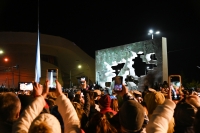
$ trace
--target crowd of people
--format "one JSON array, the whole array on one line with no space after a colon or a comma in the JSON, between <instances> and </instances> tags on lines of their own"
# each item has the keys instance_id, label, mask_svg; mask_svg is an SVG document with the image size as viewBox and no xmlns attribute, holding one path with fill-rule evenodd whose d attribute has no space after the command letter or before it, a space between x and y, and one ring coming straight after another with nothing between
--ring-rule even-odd
<instances>
[{"instance_id":1,"label":"crowd of people","mask_svg":"<svg viewBox=\"0 0 200 133\"><path fill-rule=\"evenodd\" d=\"M56 90L49 90L49 82L48 80L42 85L33 81L33 92L16 94L12 92L0 92L0 133L200 133L200 99L196 92L189 92L179 87L179 99L173 99L173 88L165 84L159 89L147 88L142 92L135 90L129 91L125 85L122 85L122 91L112 91L112 93L106 93L98 88L92 89L88 89L86 81L80 85L80 89L76 91L71 90L67 92L63 92L61 84L56 80Z\"/></svg>"}]
</instances>

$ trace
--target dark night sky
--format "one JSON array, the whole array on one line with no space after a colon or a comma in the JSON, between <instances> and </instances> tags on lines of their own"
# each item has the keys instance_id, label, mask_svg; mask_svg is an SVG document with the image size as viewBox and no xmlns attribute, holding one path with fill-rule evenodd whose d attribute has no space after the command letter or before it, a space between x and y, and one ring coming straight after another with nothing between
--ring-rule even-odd
<instances>
[{"instance_id":1,"label":"dark night sky","mask_svg":"<svg viewBox=\"0 0 200 133\"><path fill-rule=\"evenodd\" d=\"M101 49L147 40L151 39L151 36L147 35L149 29L160 30L161 34L154 37L156 38L165 37L167 38L168 52L168 58L169 74L179 74L182 72L190 79L196 79L200 80L200 70L195 66L200 65L200 44L199 40L200 36L200 2L196 2L190 1L186 2L180 1L181 2L157 1L129 2L85 2L74 1L72 2L54 1L40 0L39 9L39 15L40 33L54 35L63 37L73 42L86 52L92 57L95 58L95 51ZM37 32L37 11L37 1L18 0L20 1L12 0L1 0L0 5L0 31L14 31Z\"/></svg>"}]
</instances>

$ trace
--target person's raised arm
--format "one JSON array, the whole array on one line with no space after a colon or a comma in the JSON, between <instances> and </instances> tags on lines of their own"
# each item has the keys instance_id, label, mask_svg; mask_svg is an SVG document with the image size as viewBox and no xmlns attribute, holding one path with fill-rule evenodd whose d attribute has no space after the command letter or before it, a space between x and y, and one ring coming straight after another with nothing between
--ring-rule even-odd
<instances>
[{"instance_id":1,"label":"person's raised arm","mask_svg":"<svg viewBox=\"0 0 200 133\"><path fill-rule=\"evenodd\" d=\"M13 125L12 133L27 133L31 124L36 117L40 114L43 109L44 105L46 104L45 99L47 95L49 90L48 87L48 81L46 81L43 87L41 84L34 82L33 83L33 90L35 94L41 94L41 95L36 97L31 104L27 106L27 107L22 113L20 117Z\"/></svg>"},{"instance_id":2,"label":"person's raised arm","mask_svg":"<svg viewBox=\"0 0 200 133\"><path fill-rule=\"evenodd\" d=\"M89 117L90 109L90 97L88 91L86 89L86 81L84 81L83 84L81 84L82 91L84 96L84 101L85 101L83 109L84 109L85 113L87 116L88 117Z\"/></svg>"},{"instance_id":3,"label":"person's raised arm","mask_svg":"<svg viewBox=\"0 0 200 133\"><path fill-rule=\"evenodd\" d=\"M136 99L131 95L128 93L128 88L124 85L122 85L122 91L115 91L115 93L118 93L116 94L122 97L123 97L123 101L132 100L138 101L136 100L138 99Z\"/></svg>"},{"instance_id":4,"label":"person's raised arm","mask_svg":"<svg viewBox=\"0 0 200 133\"><path fill-rule=\"evenodd\" d=\"M62 92L62 88L60 83L56 80L56 97L57 95L56 104L58 106L58 110L62 117L64 122L64 131L65 133L76 132L80 132L80 121L74 108L74 107L71 102Z\"/></svg>"},{"instance_id":5,"label":"person's raised arm","mask_svg":"<svg viewBox=\"0 0 200 133\"><path fill-rule=\"evenodd\" d=\"M171 87L168 92L168 96L166 98L164 103L160 105L158 105L151 116L151 117L147 125L146 130L149 133L164 133L164 132L166 133L168 129L169 122L173 119L174 109L176 105L172 100L171 93Z\"/></svg>"}]
</instances>

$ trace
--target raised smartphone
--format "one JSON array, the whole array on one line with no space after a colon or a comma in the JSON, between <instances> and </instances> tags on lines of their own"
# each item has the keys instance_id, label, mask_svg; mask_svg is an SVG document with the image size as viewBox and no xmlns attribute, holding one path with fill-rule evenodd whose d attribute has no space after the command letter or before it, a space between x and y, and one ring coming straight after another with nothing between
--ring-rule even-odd
<instances>
[{"instance_id":1,"label":"raised smartphone","mask_svg":"<svg viewBox=\"0 0 200 133\"><path fill-rule=\"evenodd\" d=\"M116 76L114 79L115 82L114 87L114 91L122 91L122 89L123 77L121 76Z\"/></svg>"},{"instance_id":2,"label":"raised smartphone","mask_svg":"<svg viewBox=\"0 0 200 133\"><path fill-rule=\"evenodd\" d=\"M50 90L55 89L56 89L56 85L55 80L59 79L58 78L58 69L56 68L50 68L52 69L47 69L47 78L49 81L49 88Z\"/></svg>"}]
</instances>

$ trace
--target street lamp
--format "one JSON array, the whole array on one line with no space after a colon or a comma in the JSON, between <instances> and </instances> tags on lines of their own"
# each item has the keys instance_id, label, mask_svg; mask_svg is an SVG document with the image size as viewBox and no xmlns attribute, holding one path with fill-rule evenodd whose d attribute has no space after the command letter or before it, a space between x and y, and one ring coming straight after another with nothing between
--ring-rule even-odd
<instances>
[{"instance_id":1,"label":"street lamp","mask_svg":"<svg viewBox=\"0 0 200 133\"><path fill-rule=\"evenodd\" d=\"M160 34L160 31L158 31L154 32L153 30L149 30L148 36L149 35L151 35L152 37L153 40L153 36L155 34Z\"/></svg>"},{"instance_id":2,"label":"street lamp","mask_svg":"<svg viewBox=\"0 0 200 133\"><path fill-rule=\"evenodd\" d=\"M4 61L7 62L10 60L8 58L4 58Z\"/></svg>"},{"instance_id":3,"label":"street lamp","mask_svg":"<svg viewBox=\"0 0 200 133\"><path fill-rule=\"evenodd\" d=\"M88 71L91 71L90 67L86 62L88 69L87 67L88 73L87 72L88 84L89 86L89 79L90 75L89 77L90 73L89 75L90 72Z\"/></svg>"},{"instance_id":4,"label":"street lamp","mask_svg":"<svg viewBox=\"0 0 200 133\"><path fill-rule=\"evenodd\" d=\"M3 50L0 50L0 54L3 54Z\"/></svg>"},{"instance_id":5,"label":"street lamp","mask_svg":"<svg viewBox=\"0 0 200 133\"><path fill-rule=\"evenodd\" d=\"M76 68L74 68L70 70L70 87L68 88L71 88L71 71L75 69ZM79 64L77 68L79 69L83 66L80 65Z\"/></svg>"},{"instance_id":6,"label":"street lamp","mask_svg":"<svg viewBox=\"0 0 200 133\"><path fill-rule=\"evenodd\" d=\"M18 77L19 79L17 80L20 80L19 74L20 76L19 72L20 73L19 69L19 65L16 65L8 68L11 70L12 74L12 83L13 81L12 85L14 90L15 88L14 82L15 84L14 79L14 68L18 69Z\"/></svg>"}]
</instances>

